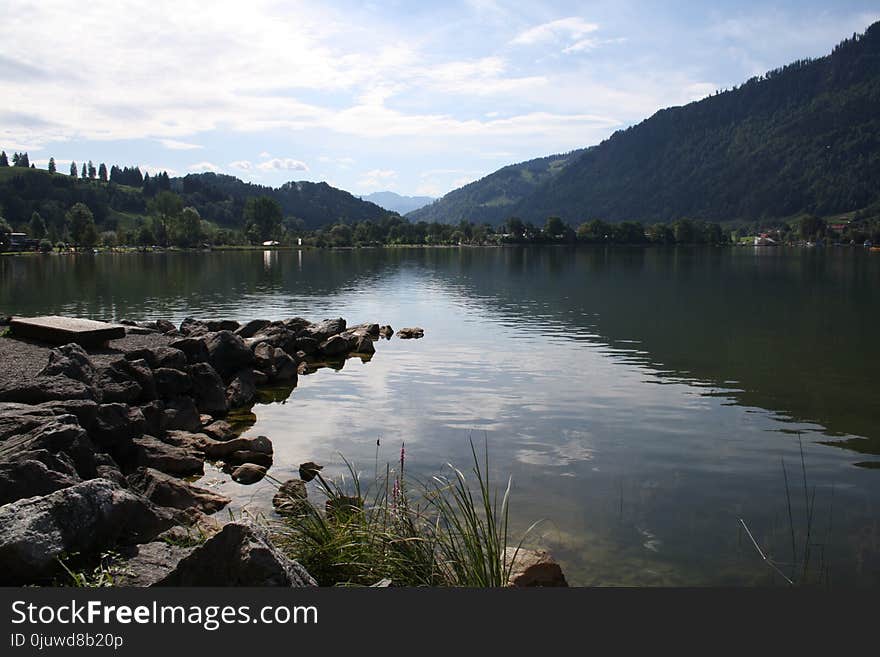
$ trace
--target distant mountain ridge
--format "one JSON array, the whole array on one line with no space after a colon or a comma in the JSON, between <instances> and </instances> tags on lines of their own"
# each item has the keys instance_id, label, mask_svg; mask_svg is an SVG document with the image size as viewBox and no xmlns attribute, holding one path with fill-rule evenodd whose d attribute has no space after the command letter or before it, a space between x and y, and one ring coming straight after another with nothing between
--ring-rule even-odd
<instances>
[{"instance_id":1,"label":"distant mountain ridge","mask_svg":"<svg viewBox=\"0 0 880 657\"><path fill-rule=\"evenodd\" d=\"M365 195L361 195L359 198L365 201L373 203L387 210L395 212L404 215L409 212L417 210L435 201L435 197L425 196L408 196L402 195L389 191L381 191Z\"/></svg>"},{"instance_id":2,"label":"distant mountain ridge","mask_svg":"<svg viewBox=\"0 0 880 657\"><path fill-rule=\"evenodd\" d=\"M630 220L648 223L674 220L685 216L712 221L782 218L808 213L826 216L865 208L880 201L880 23L874 23L862 34L841 42L830 55L812 60L801 60L752 79L738 87L680 107L668 108L584 151L551 170L536 185L520 187L521 194L507 193L503 181L515 179L518 172L540 166L542 159L511 166L450 193L427 208L408 215L412 220L439 220L454 223L464 219L497 224L512 216L541 225L548 216L557 216L574 225L594 217L615 222Z\"/></svg>"}]
</instances>

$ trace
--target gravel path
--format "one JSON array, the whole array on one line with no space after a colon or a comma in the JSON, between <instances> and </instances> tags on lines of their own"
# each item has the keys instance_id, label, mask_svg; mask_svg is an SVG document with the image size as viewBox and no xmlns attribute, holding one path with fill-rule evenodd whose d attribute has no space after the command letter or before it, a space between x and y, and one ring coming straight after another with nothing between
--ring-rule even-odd
<instances>
[{"instance_id":1,"label":"gravel path","mask_svg":"<svg viewBox=\"0 0 880 657\"><path fill-rule=\"evenodd\" d=\"M49 353L54 346L42 343L8 337L0 337L0 385L35 377L48 363ZM111 341L109 349L86 349L94 364L98 366L105 365L118 358L127 351L142 348L154 347L167 345L172 339L160 334L138 335L132 334L120 339Z\"/></svg>"}]
</instances>

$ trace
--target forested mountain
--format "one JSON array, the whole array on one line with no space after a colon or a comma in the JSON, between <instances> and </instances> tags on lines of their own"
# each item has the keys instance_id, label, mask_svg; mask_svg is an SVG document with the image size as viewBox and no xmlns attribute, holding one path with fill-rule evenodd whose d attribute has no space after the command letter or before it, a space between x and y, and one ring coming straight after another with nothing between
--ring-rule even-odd
<instances>
[{"instance_id":1,"label":"forested mountain","mask_svg":"<svg viewBox=\"0 0 880 657\"><path fill-rule=\"evenodd\" d=\"M743 220L750 221L788 217L808 213L825 216L862 209L880 200L880 23L875 23L864 33L842 42L825 58L798 61L748 81L741 86L684 106L662 110L639 124L618 133L564 165L556 176L550 175L515 200L500 194L495 180L514 178L518 165L501 170L477 182L454 191L430 207L431 218L442 216L451 223L464 219L498 222L511 215L541 225L548 216L559 216L572 225L594 217L609 221L669 221L686 216L710 221ZM423 219L428 209L409 216Z\"/></svg>"},{"instance_id":2,"label":"forested mountain","mask_svg":"<svg viewBox=\"0 0 880 657\"><path fill-rule=\"evenodd\" d=\"M499 224L512 215L512 210L517 204L530 195L543 183L555 176L585 151L578 150L569 153L549 156L507 166L479 180L452 191L433 203L406 215L408 219L415 222L422 221L456 224L463 220L475 223L486 223Z\"/></svg>"},{"instance_id":3,"label":"forested mountain","mask_svg":"<svg viewBox=\"0 0 880 657\"><path fill-rule=\"evenodd\" d=\"M90 209L99 230L116 230L121 223L151 214L150 201L159 193L170 190L180 195L181 205L195 207L202 218L226 229L241 230L244 226L244 207L248 198L267 196L279 202L286 223L301 229L312 229L342 221L350 223L366 220L380 221L391 213L374 204L363 201L345 191L334 188L325 183L290 182L277 189L243 182L235 177L210 173L192 174L182 178L170 178L165 174L144 177L136 167L121 169L113 165L109 178L80 177L19 166L0 166L0 215L12 226L23 226L38 212L50 232L59 236L64 232L67 211L76 203L83 203Z\"/></svg>"},{"instance_id":4,"label":"forested mountain","mask_svg":"<svg viewBox=\"0 0 880 657\"><path fill-rule=\"evenodd\" d=\"M244 182L232 176L211 173L189 174L182 178L172 180L171 188L182 195L185 203L196 207L205 219L230 228L238 226L246 198L265 196L273 198L280 204L285 217L302 220L305 229L313 229L339 222L350 223L366 220L379 221L390 212L373 203L361 200L348 192L332 187L324 182L289 182L276 189Z\"/></svg>"},{"instance_id":5,"label":"forested mountain","mask_svg":"<svg viewBox=\"0 0 880 657\"><path fill-rule=\"evenodd\" d=\"M434 197L426 196L405 196L389 191L381 191L358 197L361 199L375 204L390 211L396 212L402 215L421 208L435 201Z\"/></svg>"}]
</instances>

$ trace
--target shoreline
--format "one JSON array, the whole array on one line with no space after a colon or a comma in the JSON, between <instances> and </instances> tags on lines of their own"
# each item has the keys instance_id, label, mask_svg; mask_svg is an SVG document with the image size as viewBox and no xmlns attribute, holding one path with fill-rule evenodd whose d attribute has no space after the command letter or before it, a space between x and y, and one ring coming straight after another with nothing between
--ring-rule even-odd
<instances>
[{"instance_id":1,"label":"shoreline","mask_svg":"<svg viewBox=\"0 0 880 657\"><path fill-rule=\"evenodd\" d=\"M273 463L273 445L269 437L241 438L243 426L234 426L236 417L257 403L261 388L295 387L300 376L349 357L371 358L375 341L393 336L391 327L368 323L349 327L342 317L315 323L301 318L239 322L185 319L178 328L169 322L125 322L126 335L101 348L87 350L74 343L55 347L10 336L0 337L0 355L7 366L0 375L0 560L8 566L0 576L2 585L59 584L76 569L102 569L106 551L114 551L124 567L114 584L145 586L159 583L183 585L315 585L303 568L276 548L264 528L243 520L220 523L214 515L232 501L226 496L193 485L187 480L204 472L205 463L214 463L242 486L264 479ZM214 562L223 549L224 569L196 568L193 563ZM256 572L250 559L252 545L259 545L263 560ZM402 330L397 337L416 337Z\"/></svg>"}]
</instances>

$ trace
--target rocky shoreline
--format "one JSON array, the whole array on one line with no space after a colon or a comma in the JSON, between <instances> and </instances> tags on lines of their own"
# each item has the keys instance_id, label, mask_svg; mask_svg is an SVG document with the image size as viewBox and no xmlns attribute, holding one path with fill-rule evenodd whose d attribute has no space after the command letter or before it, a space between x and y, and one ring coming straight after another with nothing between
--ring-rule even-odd
<instances>
[{"instance_id":1,"label":"rocky shoreline","mask_svg":"<svg viewBox=\"0 0 880 657\"><path fill-rule=\"evenodd\" d=\"M219 522L211 515L229 504L229 497L189 484L184 477L202 474L206 460L219 465L242 485L260 481L272 465L273 445L268 437L243 438L228 419L230 412L253 405L262 386L295 386L299 376L352 356L371 358L377 340L393 336L392 327L365 323L349 327L342 317L314 323L298 317L278 321L184 320L178 327L166 321L125 322L127 337L111 342L109 348L88 351L73 343L53 348L9 337L0 337L0 455L0 564L0 585L63 583L68 569L92 567L110 549L126 561L114 585L315 585L308 573L274 547L265 531L248 521ZM415 328L398 331L399 338L422 338L423 330Z\"/></svg>"}]
</instances>

